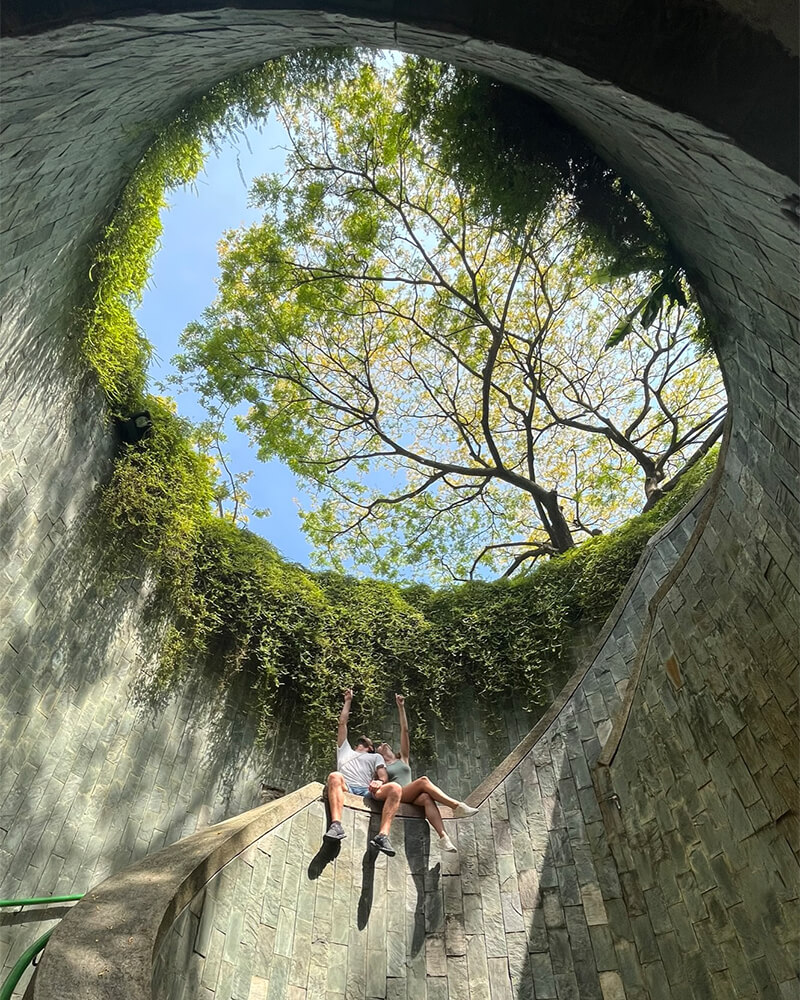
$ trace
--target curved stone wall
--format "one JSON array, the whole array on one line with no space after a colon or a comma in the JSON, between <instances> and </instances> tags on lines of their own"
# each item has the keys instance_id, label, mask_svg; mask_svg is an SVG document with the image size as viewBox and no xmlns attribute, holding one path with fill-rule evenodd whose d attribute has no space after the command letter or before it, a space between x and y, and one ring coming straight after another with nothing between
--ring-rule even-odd
<instances>
[{"instance_id":1,"label":"curved stone wall","mask_svg":"<svg viewBox=\"0 0 800 1000\"><path fill-rule=\"evenodd\" d=\"M588 668L577 671L553 706L522 745L469 798L481 808L472 820L454 821L443 811L458 854L438 856L426 825L406 807L391 829L398 856L388 860L369 850L368 841L377 829L377 814L349 795L343 819L347 837L338 852L322 845L326 821L319 785L308 785L288 797L190 837L108 879L79 904L54 935L33 985L33 1000L113 1000L121 990L132 1000L153 996L161 1000L195 997L239 998L317 996L380 997L517 996L644 997L658 985L664 969L643 960L637 945L641 926L631 919L608 847L590 773L626 691L629 652L641 639L647 606L714 499L707 490L653 540L599 640Z\"/></svg>"},{"instance_id":2,"label":"curved stone wall","mask_svg":"<svg viewBox=\"0 0 800 1000\"><path fill-rule=\"evenodd\" d=\"M795 974L787 957L797 948L791 907L796 900L796 754L800 398L798 392L797 191L788 176L796 171L794 64L738 21L692 22L697 40L682 62L668 44L649 60L641 57L653 36L675 41L665 17L632 30L624 50L638 55L600 72L598 37L588 11L571 4L549 22L533 9L486 21L479 5L458 12L427 3L424 15L396 18L392 7L368 18L329 4L327 12L234 10L131 16L73 24L3 41L3 253L0 267L4 382L0 405L3 487L0 529L3 638L2 693L13 719L5 731L0 790L0 825L3 892L85 887L102 872L186 831L201 809L246 805L253 773L241 759L251 739L234 704L222 729L192 729L198 701L213 701L213 692L182 692L146 730L136 719L136 691L111 695L118 678L147 657L147 637L138 622L143 597L137 584L107 595L97 588L81 525L94 482L107 474L111 444L99 398L74 361L74 305L88 267L89 248L154 129L185 100L224 76L292 47L346 41L402 47L470 66L530 88L574 122L650 203L685 256L714 326L732 408L731 439L717 504L686 568L658 608L630 716L608 771L617 806L606 816L625 894L612 907L630 936L615 938L615 972L629 995L735 995L787 995ZM537 921L546 920L548 956L585 937L581 922L545 899L518 933L537 941ZM552 988L567 997L578 968L563 961ZM507 827L483 829L497 858L507 853ZM592 811L591 847L606 850L602 825ZM629 665L636 650L623 636L616 654ZM535 762L528 781L549 773L550 757ZM509 829L514 852L523 827L516 819ZM567 38L556 29L581 15ZM771 894L755 892L751 869ZM486 953L488 971L503 958ZM5 926L3 961L12 946Z\"/></svg>"},{"instance_id":3,"label":"curved stone wall","mask_svg":"<svg viewBox=\"0 0 800 1000\"><path fill-rule=\"evenodd\" d=\"M259 995L271 981L273 998L321 989L322 974L334 995L341 985L349 996L447 995L482 995L486 989L556 991L558 996L600 997L600 991L638 996L663 972L640 961L632 924L607 844L589 774L625 695L632 653L641 639L648 604L697 529L698 516L714 498L704 490L691 506L654 538L596 645L589 670L581 669L520 749L470 797L483 808L473 822L449 824L460 855L438 859L425 825L417 819L399 818L392 833L400 854L388 866L366 850L375 817L352 800L344 818L349 837L336 861L319 849L325 821L317 784L263 810L266 821L278 809L284 824L228 865L194 898L181 889L183 902L173 903L173 890L191 874L195 893L219 867L203 861L203 849L218 851L215 833L252 822L248 815L211 829L187 840L108 879L77 908L51 942L35 985L34 1000L73 1000L73 994L110 1000L120 981L132 997L133 983L149 982L150 952L130 931L146 913L148 941L164 930L152 975L155 997L214 996L221 998ZM163 923L158 906L175 912L190 903L175 923ZM100 948L89 969L85 955L87 940Z\"/></svg>"},{"instance_id":4,"label":"curved stone wall","mask_svg":"<svg viewBox=\"0 0 800 1000\"><path fill-rule=\"evenodd\" d=\"M657 997L665 967L639 948L645 925L629 904L609 849L590 774L625 696L633 651L642 637L647 605L695 530L706 493L654 539L597 643L587 668L580 669L523 744L469 798L480 810L473 820L445 820L459 853L439 855L426 824L413 818L396 818L391 831L397 858L376 857L367 844L377 829L375 814L350 806L343 816L347 837L336 854L321 846L326 815L322 803L313 803L254 844L199 892L164 936L153 965L153 998L171 1000L202 996L222 1000L303 997L401 998L578 998L586 1000Z\"/></svg>"},{"instance_id":5,"label":"curved stone wall","mask_svg":"<svg viewBox=\"0 0 800 1000\"><path fill-rule=\"evenodd\" d=\"M743 489L754 482L743 470L738 481L725 477L710 522L671 590L658 605L629 719L610 761L609 786L618 797L613 843L629 909L646 917L653 931L645 943L655 960L662 960L672 990L688 989L691 995L777 996L776 983L797 985L800 870L797 859L800 836L798 821L798 623L799 619L797 549L792 532L773 537L774 521L763 516L752 493L743 501Z\"/></svg>"},{"instance_id":6,"label":"curved stone wall","mask_svg":"<svg viewBox=\"0 0 800 1000\"><path fill-rule=\"evenodd\" d=\"M146 622L147 580L132 569L130 578L112 587L98 566L100 538L80 513L59 522L46 494L41 496L40 523L21 500L17 511L40 529L24 533L25 541L14 550L20 565L7 564L15 579L0 589L4 651L0 690L0 899L86 892L109 875L172 842L260 803L262 785L289 791L324 775L318 763L310 759L303 728L287 717L274 726L265 743L256 740L257 724L246 680L222 693L212 671L198 672L170 693L162 694L147 682L157 664ZM455 700L451 729L433 732L440 759L415 764L459 797L465 796L520 740L535 719L514 705L499 713L501 731L490 736L488 719L464 692ZM0 981L21 954L64 911L43 908L0 914ZM83 436L82 459L72 471L78 495L93 476L103 475L105 428L100 424L94 440L76 428L76 438ZM396 721L392 716L381 732L388 737ZM19 523L10 517L6 529Z\"/></svg>"}]
</instances>

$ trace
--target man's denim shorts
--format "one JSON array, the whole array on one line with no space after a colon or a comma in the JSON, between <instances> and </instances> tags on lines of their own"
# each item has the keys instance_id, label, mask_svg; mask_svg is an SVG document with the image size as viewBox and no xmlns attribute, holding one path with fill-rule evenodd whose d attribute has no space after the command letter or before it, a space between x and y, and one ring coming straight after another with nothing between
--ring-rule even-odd
<instances>
[{"instance_id":1,"label":"man's denim shorts","mask_svg":"<svg viewBox=\"0 0 800 1000\"><path fill-rule=\"evenodd\" d=\"M352 794L360 796L365 796L369 795L369 790L367 786L360 785L356 784L347 784L347 790Z\"/></svg>"}]
</instances>

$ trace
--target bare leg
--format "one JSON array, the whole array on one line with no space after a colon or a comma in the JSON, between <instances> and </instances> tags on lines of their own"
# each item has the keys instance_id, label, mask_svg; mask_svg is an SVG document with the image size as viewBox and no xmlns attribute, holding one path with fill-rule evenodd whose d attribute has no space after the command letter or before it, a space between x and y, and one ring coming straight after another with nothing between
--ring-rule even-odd
<instances>
[{"instance_id":1,"label":"bare leg","mask_svg":"<svg viewBox=\"0 0 800 1000\"><path fill-rule=\"evenodd\" d=\"M423 792L414 800L413 804L422 807L424 810L426 819L440 838L444 835L444 826L442 818L437 805L428 793Z\"/></svg>"},{"instance_id":2,"label":"bare leg","mask_svg":"<svg viewBox=\"0 0 800 1000\"><path fill-rule=\"evenodd\" d=\"M402 788L402 801L408 803L414 802L422 793L426 793L435 801L448 806L453 809L459 804L458 801L448 796L439 788L431 782L429 778L425 777L420 777Z\"/></svg>"},{"instance_id":3,"label":"bare leg","mask_svg":"<svg viewBox=\"0 0 800 1000\"><path fill-rule=\"evenodd\" d=\"M331 822L337 822L341 821L344 796L346 789L346 783L342 774L336 771L329 774L326 784L327 786L327 796Z\"/></svg>"},{"instance_id":4,"label":"bare leg","mask_svg":"<svg viewBox=\"0 0 800 1000\"><path fill-rule=\"evenodd\" d=\"M378 833L388 835L391 823L396 813L401 801L401 786L394 782L388 782L380 787L377 791L373 793L373 797L383 805L380 829Z\"/></svg>"}]
</instances>

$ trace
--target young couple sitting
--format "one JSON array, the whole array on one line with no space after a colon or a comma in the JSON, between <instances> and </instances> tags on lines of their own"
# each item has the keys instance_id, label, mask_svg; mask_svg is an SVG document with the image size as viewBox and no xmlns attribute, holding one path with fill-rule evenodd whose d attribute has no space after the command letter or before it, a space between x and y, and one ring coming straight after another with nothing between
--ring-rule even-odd
<instances>
[{"instance_id":1,"label":"young couple sitting","mask_svg":"<svg viewBox=\"0 0 800 1000\"><path fill-rule=\"evenodd\" d=\"M337 731L337 770L329 775L326 784L331 823L324 836L330 840L341 840L346 836L341 820L345 792L373 798L383 806L379 833L369 842L374 848L390 856L396 853L389 840L390 827L400 803L415 804L423 809L427 820L437 833L441 851L457 851L456 847L446 833L437 802L451 807L455 818L473 816L478 810L448 796L425 776L413 780L409 763L410 743L403 695L395 695L399 715L401 732L399 757L385 741L376 747L368 737L362 735L352 747L348 741L347 727L353 695L352 689L347 689Z\"/></svg>"}]
</instances>

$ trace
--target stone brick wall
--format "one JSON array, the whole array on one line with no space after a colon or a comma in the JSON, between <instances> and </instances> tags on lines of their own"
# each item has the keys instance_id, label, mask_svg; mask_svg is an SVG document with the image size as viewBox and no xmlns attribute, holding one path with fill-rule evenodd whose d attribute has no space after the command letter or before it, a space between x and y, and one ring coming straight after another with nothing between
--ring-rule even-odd
<instances>
[{"instance_id":1,"label":"stone brick wall","mask_svg":"<svg viewBox=\"0 0 800 1000\"><path fill-rule=\"evenodd\" d=\"M259 841L215 877L178 918L163 941L152 972L157 1000L180 1000L201 996L223 1000L303 998L473 998L645 998L656 995L665 970L649 953L638 914L629 907L609 849L590 773L625 696L633 650L643 634L647 606L693 533L702 497L656 539L599 640L590 664L541 723L541 735L482 799L478 815L467 821L444 820L459 853L440 855L424 822L396 818L390 834L399 854L389 860L370 851L367 842L377 829L375 814L347 808L343 819L347 834L339 853L326 850L321 839L326 820L322 803L314 803Z\"/></svg>"},{"instance_id":2,"label":"stone brick wall","mask_svg":"<svg viewBox=\"0 0 800 1000\"><path fill-rule=\"evenodd\" d=\"M645 608L692 533L702 496L656 539L600 640L590 669L534 748L470 824L451 824L462 854L443 863L446 877L439 885L435 856L431 858L427 831L419 821L401 821L395 838L403 848L388 877L364 859L370 816L348 811L348 851L315 887L313 860L325 825L320 804L282 836L288 846L267 850L276 859L269 896L281 901L283 950L274 958L263 942L279 929L267 916L255 926L255 911L264 905L260 877L236 863L208 891L209 908L204 919L210 955L199 941L188 910L163 954L169 959L156 977L162 989L188 989L212 979L219 997L238 996L241 983L275 979L272 997L291 996L296 977L308 972L307 990L315 989L307 949L307 922L315 921L313 954L343 943L325 933L325 906L335 906L346 924L348 953L339 963L350 996L363 996L367 975L396 997L406 988L440 990L451 980L454 992L468 982L477 997L493 982L498 989L535 982L540 995L569 996L581 983L582 996L594 997L602 983L641 998L648 971L641 965L592 788L590 772L625 693L631 654L642 632ZM34 796L25 796L16 824L25 893L56 891L42 881L51 875L62 880L75 870L86 883L57 885L60 890L88 888L103 876L191 831L204 820L214 821L253 804L257 759L239 701L223 712L213 702L213 687L199 681L165 704L150 706L115 677L98 706L92 702L97 690L88 682L80 693L89 728L77 727L77 747L67 717L62 739L40 768L44 779L56 769L68 776L69 795L56 786L49 815L29 816L26 803L37 800L38 774L26 773ZM14 954L44 927L38 922L4 928ZM381 948L375 935L396 958L380 980ZM33 857L24 851L43 825L41 840ZM358 924L368 899L375 923ZM39 869L46 857L58 859L50 872ZM396 897L381 879L399 879ZM66 812L62 839L55 835ZM292 735L289 725L278 746ZM253 951L253 932L262 943ZM216 886L224 887L216 905ZM401 949L403 934L412 942ZM225 754L214 760L215 746Z\"/></svg>"},{"instance_id":3,"label":"stone brick wall","mask_svg":"<svg viewBox=\"0 0 800 1000\"><path fill-rule=\"evenodd\" d=\"M139 623L146 590L133 581L104 594L82 526L94 483L107 475L111 440L98 395L74 361L75 307L85 282L91 243L157 123L216 80L287 48L347 40L407 48L457 62L524 85L563 111L644 195L683 254L713 322L732 407L733 432L717 504L693 557L658 609L628 723L609 772L621 808L610 832L626 895L605 906L614 917L617 973L629 996L731 995L792 996L797 939L791 909L797 897L797 640L800 400L798 394L797 190L791 181L758 161L789 163L788 139L765 110L776 108L770 62L748 75L749 104L708 111L709 89L694 86L698 113L664 109L556 61L560 51L520 32L515 50L467 35L478 16L467 6L460 14L428 9L438 28L309 12L226 11L97 21L3 42L2 168L4 196L0 263L3 385L0 395L2 696L11 718L3 730L0 806L2 894L77 888L206 819L252 804L261 767L252 761L244 692L216 712L216 692L198 681L163 706L152 706L133 682L148 659L148 638ZM609 733L622 679L611 667L602 690L577 710L576 719L596 721L589 765ZM549 960L584 934L554 907L544 910ZM0 960L43 929L14 917L3 921ZM738 118L745 122L747 151L703 122ZM618 671L629 668L638 635L619 634ZM568 996L577 966L559 958L558 996ZM602 826L592 812L592 846L605 844ZM589 786L575 784L588 811L592 809ZM632 603L633 620L643 611L641 591Z\"/></svg>"},{"instance_id":4,"label":"stone brick wall","mask_svg":"<svg viewBox=\"0 0 800 1000\"><path fill-rule=\"evenodd\" d=\"M288 790L325 776L309 756L302 728L285 717L260 743L246 683L221 692L211 671L200 671L170 693L161 695L151 682L155 665L152 640L143 622L149 587L135 567L126 581L110 587L99 568L98 536L80 513L65 521L56 519L57 510L37 515L24 494L3 529L26 541L10 553L13 580L0 576L1 633L5 652L0 684L0 731L3 735L0 775L0 896L14 898L84 892L110 873L206 825L258 804L262 782ZM535 720L513 705L489 720L464 692L455 700L451 729L435 728L436 757L417 766L459 797L467 794L512 748ZM0 976L5 976L23 949L48 927L46 909L28 912L27 921L0 919ZM78 463L72 474L89 476L97 470ZM382 733L389 736L396 722L390 718ZM92 456L90 440L77 451Z\"/></svg>"},{"instance_id":5,"label":"stone brick wall","mask_svg":"<svg viewBox=\"0 0 800 1000\"><path fill-rule=\"evenodd\" d=\"M780 997L797 988L800 871L798 860L798 619L797 571L791 567L792 533L775 536L751 499L741 502L741 483L726 476L711 520L679 579L659 606L632 712L611 767L611 780L619 798L621 830L613 842L630 912L636 913L655 961L661 961L673 995Z\"/></svg>"},{"instance_id":6,"label":"stone brick wall","mask_svg":"<svg viewBox=\"0 0 800 1000\"><path fill-rule=\"evenodd\" d=\"M136 565L122 582L110 583L102 568L102 538L91 524L91 486L108 474L112 442L111 429L92 417L96 396L90 394L87 402L75 404L74 422L51 435L55 464L42 483L17 455L37 418L42 440L49 438L46 419L30 410L25 421L8 421L2 455L5 516L0 524L5 558L0 577L0 640L4 652L0 683L0 897L15 898L85 892L109 874L207 824L248 809L259 801L261 783L289 790L321 775L293 718L285 718L258 744L247 683L221 693L211 672L199 672L167 695L152 686L154 668L153 639L145 624L149 584ZM459 796L466 795L508 753L535 720L513 705L490 718L464 693L455 701L451 729L435 728L436 759L418 762L418 768ZM5 976L22 951L63 913L42 908L0 916L0 977ZM382 733L389 737L396 723L392 715Z\"/></svg>"}]
</instances>

